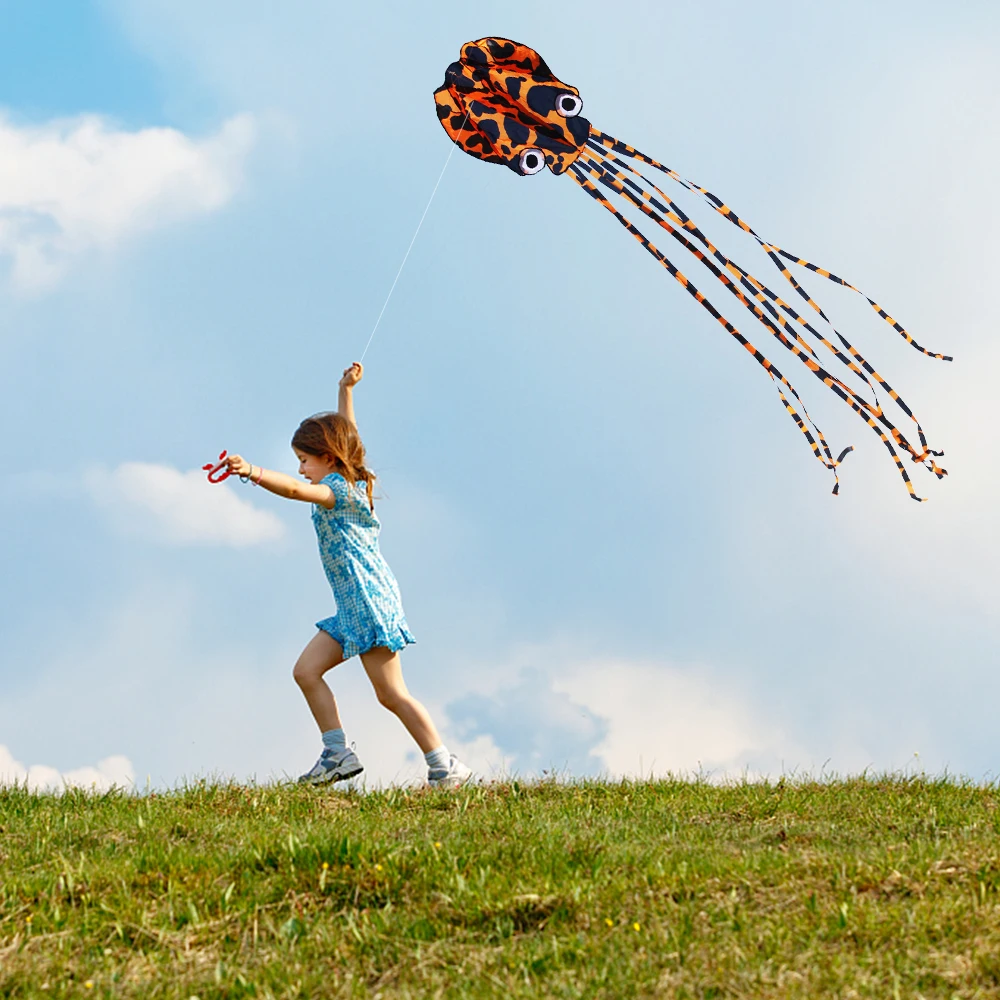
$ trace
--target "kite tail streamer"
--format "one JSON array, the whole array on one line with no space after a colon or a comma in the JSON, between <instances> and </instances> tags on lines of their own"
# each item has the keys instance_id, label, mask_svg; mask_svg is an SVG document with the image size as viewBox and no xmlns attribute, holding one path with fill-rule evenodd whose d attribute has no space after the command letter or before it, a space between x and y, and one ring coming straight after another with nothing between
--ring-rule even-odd
<instances>
[{"instance_id":1,"label":"kite tail streamer","mask_svg":"<svg viewBox=\"0 0 1000 1000\"><path fill-rule=\"evenodd\" d=\"M758 361L771 378L787 388L801 407L810 426L816 431L816 435L822 443L821 448L778 385L778 391L787 410L808 440L816 458L826 467L834 471L852 449L847 447L835 461L821 432L809 415L797 391L771 362L752 345L661 252L624 216L608 200L586 176L582 166L574 163L569 170L574 180L617 219L678 282ZM862 405L842 393L842 398L855 410L880 439L890 454L911 497L919 502L924 500L916 494L912 481L892 443L873 418L868 407ZM828 375L814 362L808 365L815 375L833 388ZM839 477L832 492L839 492Z\"/></svg>"},{"instance_id":2,"label":"kite tail streamer","mask_svg":"<svg viewBox=\"0 0 1000 1000\"><path fill-rule=\"evenodd\" d=\"M862 295L880 317L884 320L914 348L927 356L944 361L953 361L952 357L930 351L918 344L911 335L872 298L845 280L827 270L762 239L756 232L718 197L694 182L685 179L675 171L625 143L592 127L587 145L602 152L606 148L645 163L663 172L687 189L702 196L718 213L753 237L765 251L778 269L793 287L824 320L829 321L822 309L797 282L782 260L787 260L804 267L835 283Z\"/></svg>"},{"instance_id":3,"label":"kite tail streamer","mask_svg":"<svg viewBox=\"0 0 1000 1000\"><path fill-rule=\"evenodd\" d=\"M587 177L580 166L573 164L569 171L575 182L612 214L646 249L727 331L764 369L775 384L783 405L807 440L816 458L827 468L834 472L835 482L833 493L839 493L839 479L836 470L853 447L845 448L835 460L824 436L808 413L798 393L781 372L711 304L707 298L624 216L608 200ZM888 439L881 435L901 472L911 494L915 496L912 486L902 464ZM804 421L783 391L783 385L802 409Z\"/></svg>"},{"instance_id":4,"label":"kite tail streamer","mask_svg":"<svg viewBox=\"0 0 1000 1000\"><path fill-rule=\"evenodd\" d=\"M922 463L939 478L946 473L929 460L930 451L920 424L906 403L838 331L834 332L851 356L861 364L864 371L795 311L756 278L719 252L682 210L646 177L622 161L584 151L577 162L597 178L600 183L630 201L678 241L710 270L744 306L751 310L775 337L841 398L855 409L860 407L880 422L890 433L898 446L909 453L913 461ZM862 379L874 395L874 389L865 372L869 373L916 425L922 448L919 453L886 416L880 405L872 406L850 387L821 368L815 351L774 307L772 302L825 346L838 360ZM703 252L669 223L666 218L692 234L726 270L735 277L759 305L752 305L732 280L708 260ZM616 167L615 163L649 186L664 199L665 205ZM796 343L790 343L783 333L788 334ZM770 315L765 315L758 306L763 306Z\"/></svg>"}]
</instances>

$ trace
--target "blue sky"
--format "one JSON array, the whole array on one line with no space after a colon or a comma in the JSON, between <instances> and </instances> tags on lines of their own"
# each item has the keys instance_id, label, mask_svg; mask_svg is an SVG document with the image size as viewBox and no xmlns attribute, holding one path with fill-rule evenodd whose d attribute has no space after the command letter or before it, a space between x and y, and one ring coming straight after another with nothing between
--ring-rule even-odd
<instances>
[{"instance_id":1,"label":"blue sky","mask_svg":"<svg viewBox=\"0 0 1000 1000\"><path fill-rule=\"evenodd\" d=\"M564 177L524 178L455 153L373 343L357 401L360 426L382 486L383 542L419 643L404 655L409 684L480 772L761 771L921 767L981 777L995 773L991 706L999 694L997 475L991 458L997 205L989 198L998 143L1000 16L990 3L797 6L640 4L624 19L595 4L447 6L152 2L36 5L0 1L0 168L10 180L0 200L0 408L3 436L0 744L11 759L43 776L106 765L164 785L197 774L279 776L308 766L317 740L289 670L315 621L331 612L306 510L238 485L198 491L191 473L225 446L265 465L295 471L287 440L302 416L334 405L338 372L361 352L449 149L430 98L463 41L492 33L537 47L558 76L580 88L590 120L720 193L766 237L840 273L878 299L928 346L957 357L947 366L911 351L858 298L819 280L806 283L838 324L912 404L952 474L943 483L915 477L926 504L910 502L878 440L822 387L784 365L835 449L853 442L837 498L762 373L618 225ZM373 781L407 780L418 772L405 733L376 703L356 662L330 678ZM767 280L770 265L748 239L679 192L679 200L723 249ZM771 344L680 255L671 256L773 358Z\"/></svg>"}]
</instances>

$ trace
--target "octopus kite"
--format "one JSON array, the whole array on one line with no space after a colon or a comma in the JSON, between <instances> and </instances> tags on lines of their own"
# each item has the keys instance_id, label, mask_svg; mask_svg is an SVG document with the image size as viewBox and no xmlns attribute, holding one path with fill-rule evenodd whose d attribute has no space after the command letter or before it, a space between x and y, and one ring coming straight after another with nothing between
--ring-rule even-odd
<instances>
[{"instance_id":1,"label":"octopus kite","mask_svg":"<svg viewBox=\"0 0 1000 1000\"><path fill-rule=\"evenodd\" d=\"M673 263L615 207L604 190L636 207L699 260L780 343L870 426L889 451L912 498L919 500L899 453L905 453L940 479L947 473L932 460L944 453L929 449L922 427L903 399L832 325L823 310L791 274L787 261L862 295L882 318L917 351L946 362L952 358L923 349L880 305L845 280L765 240L718 197L645 154L592 126L582 115L582 102L577 89L558 80L535 50L506 39L489 37L463 45L460 59L447 68L444 84L433 93L439 119L450 138L467 153L486 162L506 165L518 175L535 175L547 167L554 175L566 174L612 215L762 367L774 383L785 408L810 444L816 458L834 474L833 494L839 491L838 467L853 447L845 448L836 459L787 377L726 319ZM828 337L757 278L720 252L673 200L633 165L636 161L654 169L706 201L719 214L753 238L796 292L830 329ZM894 425L878 402L874 382L916 426L917 448ZM873 403L825 368L831 357L864 382L874 399Z\"/></svg>"}]
</instances>

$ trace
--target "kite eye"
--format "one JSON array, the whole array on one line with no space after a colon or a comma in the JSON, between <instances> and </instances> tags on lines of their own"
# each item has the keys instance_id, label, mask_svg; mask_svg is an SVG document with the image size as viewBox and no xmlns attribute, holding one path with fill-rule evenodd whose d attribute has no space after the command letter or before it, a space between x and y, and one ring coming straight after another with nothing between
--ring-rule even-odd
<instances>
[{"instance_id":1,"label":"kite eye","mask_svg":"<svg viewBox=\"0 0 1000 1000\"><path fill-rule=\"evenodd\" d=\"M558 96L555 103L555 108L558 114L565 118L575 117L581 113L582 109L582 101L578 96L568 93Z\"/></svg>"},{"instance_id":2,"label":"kite eye","mask_svg":"<svg viewBox=\"0 0 1000 1000\"><path fill-rule=\"evenodd\" d=\"M519 165L521 173L525 175L532 175L541 171L545 166L545 160L541 150L532 147L524 150L521 154L519 160Z\"/></svg>"}]
</instances>

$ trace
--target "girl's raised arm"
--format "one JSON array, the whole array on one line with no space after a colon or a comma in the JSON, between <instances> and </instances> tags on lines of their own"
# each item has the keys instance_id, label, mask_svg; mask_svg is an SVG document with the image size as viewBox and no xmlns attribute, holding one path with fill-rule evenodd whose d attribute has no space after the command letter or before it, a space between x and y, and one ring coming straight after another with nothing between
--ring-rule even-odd
<instances>
[{"instance_id":1,"label":"girl's raised arm","mask_svg":"<svg viewBox=\"0 0 1000 1000\"><path fill-rule=\"evenodd\" d=\"M253 465L238 455L227 456L226 462L231 472L242 477L249 478L252 482L277 495L290 499L317 504L331 510L335 504L335 497L329 486L319 483L306 483L285 474Z\"/></svg>"},{"instance_id":2,"label":"girl's raised arm","mask_svg":"<svg viewBox=\"0 0 1000 1000\"><path fill-rule=\"evenodd\" d=\"M353 403L353 388L363 377L363 367L360 362L355 362L349 368L345 369L339 384L338 403L338 413L357 428Z\"/></svg>"}]
</instances>

